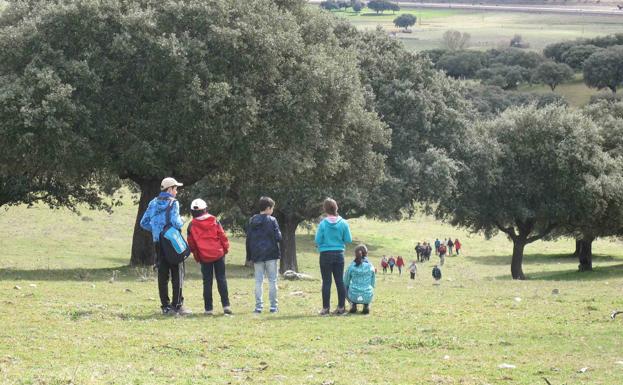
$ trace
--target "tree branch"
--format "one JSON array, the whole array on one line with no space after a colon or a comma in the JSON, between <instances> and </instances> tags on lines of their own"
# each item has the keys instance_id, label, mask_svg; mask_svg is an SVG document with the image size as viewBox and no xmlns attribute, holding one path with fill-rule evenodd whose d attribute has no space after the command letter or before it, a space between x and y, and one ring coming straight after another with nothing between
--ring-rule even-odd
<instances>
[{"instance_id":1,"label":"tree branch","mask_svg":"<svg viewBox=\"0 0 623 385\"><path fill-rule=\"evenodd\" d=\"M499 222L495 221L495 224L498 229L503 232L510 236L514 241L516 237L517 237L517 235L513 227L512 226L508 227L503 227Z\"/></svg>"},{"instance_id":2,"label":"tree branch","mask_svg":"<svg viewBox=\"0 0 623 385\"><path fill-rule=\"evenodd\" d=\"M536 235L535 236L529 237L526 239L526 243L531 243L544 237L548 235L557 225L556 223L550 223L543 231Z\"/></svg>"}]
</instances>

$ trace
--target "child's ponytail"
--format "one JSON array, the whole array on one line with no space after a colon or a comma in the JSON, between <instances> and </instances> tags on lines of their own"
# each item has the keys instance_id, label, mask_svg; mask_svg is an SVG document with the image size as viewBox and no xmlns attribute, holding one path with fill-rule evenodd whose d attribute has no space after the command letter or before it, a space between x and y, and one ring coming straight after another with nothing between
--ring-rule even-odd
<instances>
[{"instance_id":1,"label":"child's ponytail","mask_svg":"<svg viewBox=\"0 0 623 385\"><path fill-rule=\"evenodd\" d=\"M368 252L367 247L364 245L360 245L355 248L355 257L354 261L357 266L360 266L364 257L366 257Z\"/></svg>"}]
</instances>

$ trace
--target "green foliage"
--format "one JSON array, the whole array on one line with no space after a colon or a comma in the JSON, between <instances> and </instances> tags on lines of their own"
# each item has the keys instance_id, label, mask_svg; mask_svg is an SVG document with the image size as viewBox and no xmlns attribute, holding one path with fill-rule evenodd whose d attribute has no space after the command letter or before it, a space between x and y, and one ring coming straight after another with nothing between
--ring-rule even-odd
<instances>
[{"instance_id":1,"label":"green foliage","mask_svg":"<svg viewBox=\"0 0 623 385\"><path fill-rule=\"evenodd\" d=\"M333 0L329 0L327 1L322 1L320 2L320 6L322 9L329 10L329 11L332 10L340 8L337 2Z\"/></svg>"},{"instance_id":2,"label":"green foliage","mask_svg":"<svg viewBox=\"0 0 623 385\"><path fill-rule=\"evenodd\" d=\"M532 78L533 82L538 83L540 82L546 84L554 91L557 85L573 78L573 70L567 64L561 64L551 61L542 63L536 68Z\"/></svg>"},{"instance_id":3,"label":"green foliage","mask_svg":"<svg viewBox=\"0 0 623 385\"><path fill-rule=\"evenodd\" d=\"M406 31L408 27L413 26L416 22L416 16L406 13L401 15L394 19L394 23L397 27L404 28Z\"/></svg>"},{"instance_id":4,"label":"green foliage","mask_svg":"<svg viewBox=\"0 0 623 385\"><path fill-rule=\"evenodd\" d=\"M501 49L503 50L495 49L488 50L487 53L491 65L497 64L509 66L519 66L528 69L534 69L543 61L543 57L536 52L526 51L516 48Z\"/></svg>"},{"instance_id":5,"label":"green foliage","mask_svg":"<svg viewBox=\"0 0 623 385\"><path fill-rule=\"evenodd\" d=\"M585 62L592 54L602 49L594 45L576 45L578 46L573 46L564 52L561 56L561 62L566 64L575 70L582 70Z\"/></svg>"},{"instance_id":6,"label":"green foliage","mask_svg":"<svg viewBox=\"0 0 623 385\"><path fill-rule=\"evenodd\" d=\"M515 90L521 83L528 82L531 78L531 71L523 67L516 65L509 65L495 64L491 66L480 70L476 73L476 77L482 80L483 84L497 86L506 90Z\"/></svg>"},{"instance_id":7,"label":"green foliage","mask_svg":"<svg viewBox=\"0 0 623 385\"><path fill-rule=\"evenodd\" d=\"M597 127L585 116L579 112L560 106L549 106L539 109L534 106L510 108L493 120L480 121L474 125L456 158L461 165L457 177L461 182L452 194L442 198L437 209L437 215L448 219L452 224L465 227L475 232L482 231L488 238L498 231L506 233L514 242L512 273L513 278L524 279L521 263L524 245L548 235L554 228L578 222L594 208L595 198L601 193L594 181L607 179L611 159L601 149Z\"/></svg>"},{"instance_id":8,"label":"green foliage","mask_svg":"<svg viewBox=\"0 0 623 385\"><path fill-rule=\"evenodd\" d=\"M487 54L482 52L461 50L462 51L446 51L436 62L436 67L444 71L449 76L456 78L473 78L478 71L487 66Z\"/></svg>"},{"instance_id":9,"label":"green foliage","mask_svg":"<svg viewBox=\"0 0 623 385\"><path fill-rule=\"evenodd\" d=\"M518 106L527 106L535 103L539 108L551 104L565 105L566 103L563 97L554 93L537 93L513 91L504 91L501 87L476 84L465 89L465 97L471 102L481 118L494 118L509 107Z\"/></svg>"},{"instance_id":10,"label":"green foliage","mask_svg":"<svg viewBox=\"0 0 623 385\"><path fill-rule=\"evenodd\" d=\"M606 48L618 45L623 45L623 33L615 33L615 34L587 39L583 38L572 41L567 41L555 43L546 46L543 52L544 56L558 62L562 62L568 64L574 68L578 69L582 67L576 67L564 59L565 54L570 55L574 57L578 55L585 58L589 56L582 52L592 49L585 46L592 46L602 48ZM570 50L574 50L577 49L574 53L567 54ZM574 48L577 47L581 47L584 46L583 48Z\"/></svg>"},{"instance_id":11,"label":"green foliage","mask_svg":"<svg viewBox=\"0 0 623 385\"><path fill-rule=\"evenodd\" d=\"M364 3L360 0L353 0L352 3L352 8L354 12L359 13L365 7Z\"/></svg>"},{"instance_id":12,"label":"green foliage","mask_svg":"<svg viewBox=\"0 0 623 385\"><path fill-rule=\"evenodd\" d=\"M367 2L367 7L378 13L376 14L382 13L386 10L396 12L400 10L400 6L396 3L389 0L372 0Z\"/></svg>"},{"instance_id":13,"label":"green foliage","mask_svg":"<svg viewBox=\"0 0 623 385\"><path fill-rule=\"evenodd\" d=\"M623 45L611 47L605 50L597 51L585 60L584 65L584 82L590 87L594 87L600 89L608 87L614 93L616 93L617 88L623 84Z\"/></svg>"}]
</instances>

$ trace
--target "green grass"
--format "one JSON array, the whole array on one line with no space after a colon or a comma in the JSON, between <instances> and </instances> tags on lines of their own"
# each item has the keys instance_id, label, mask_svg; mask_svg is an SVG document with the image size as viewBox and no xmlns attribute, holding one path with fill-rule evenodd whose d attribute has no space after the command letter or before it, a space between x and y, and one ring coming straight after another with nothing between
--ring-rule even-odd
<instances>
[{"instance_id":1,"label":"green grass","mask_svg":"<svg viewBox=\"0 0 623 385\"><path fill-rule=\"evenodd\" d=\"M530 49L540 51L548 44L560 41L591 37L623 32L623 17L610 16L559 15L531 13L487 12L480 12L465 10L423 10L410 7L402 7L402 11L395 14L387 13L378 17L365 9L360 16L353 13L335 12L335 14L349 18L354 24L363 29L375 28L380 25L389 32L396 32L398 37L404 42L406 46L415 50L422 50L443 47L442 36L446 30L453 29L470 33L472 37L471 42L474 49L487 49L508 46L510 39L516 34L520 34L526 42L530 43ZM412 33L404 33L393 25L393 19L401 13L411 13L418 18L417 25L412 28Z\"/></svg>"},{"instance_id":2,"label":"green grass","mask_svg":"<svg viewBox=\"0 0 623 385\"><path fill-rule=\"evenodd\" d=\"M3 251L0 268L0 296L4 311L0 317L0 384L324 384L541 384L544 376L554 384L616 384L623 374L622 320L610 321L610 310L623 307L620 295L623 288L623 243L603 239L595 242L595 272L575 273L577 261L569 257L573 241L539 242L528 246L524 270L531 280L520 282L509 280L509 242L502 236L488 241L425 217L389 223L360 219L350 221L355 240L370 245L372 260L377 263L381 254L400 254L410 257L415 240L451 237L461 238L465 255L447 258L442 284L434 286L430 274L432 262L421 265L416 282L405 276L380 274L371 315L321 318L315 315L320 306L320 283L279 281L280 314L253 316L253 281L251 270L242 266L244 241L234 237L227 263L229 290L235 316L168 318L159 316L156 283L148 272L127 268L135 207L127 204L112 215L85 211L80 217L62 210L16 207L0 213L0 246ZM318 278L317 255L312 246L312 235L303 230L298 236L300 265L303 271ZM190 262L185 290L186 304L197 313L202 309L200 272L194 262ZM516 364L517 369L498 369L502 363ZM108 282L116 269L120 274L114 283ZM586 374L577 371L588 366Z\"/></svg>"}]
</instances>

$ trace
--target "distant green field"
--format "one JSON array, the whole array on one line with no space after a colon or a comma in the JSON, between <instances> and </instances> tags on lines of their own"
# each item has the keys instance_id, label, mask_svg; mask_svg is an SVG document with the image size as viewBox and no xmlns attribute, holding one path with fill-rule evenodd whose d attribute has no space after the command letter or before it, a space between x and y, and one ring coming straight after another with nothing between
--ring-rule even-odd
<instances>
[{"instance_id":1,"label":"distant green field","mask_svg":"<svg viewBox=\"0 0 623 385\"><path fill-rule=\"evenodd\" d=\"M442 34L449 29L454 29L471 34L472 48L485 49L508 46L510 39L516 34L522 35L523 39L530 44L530 49L540 51L548 44L560 41L623 32L623 17L611 16L560 15L529 13L476 12L464 10L426 10L402 6L402 10L394 15L389 13L379 16L365 9L360 16L349 12L334 12L336 15L349 18L354 24L362 28L375 28L378 24L389 32L397 32L397 37L404 41L406 46L415 50L422 50L442 47ZM412 27L412 33L403 33L393 25L393 19L401 13L411 13L418 18L417 26Z\"/></svg>"},{"instance_id":2,"label":"distant green field","mask_svg":"<svg viewBox=\"0 0 623 385\"><path fill-rule=\"evenodd\" d=\"M430 273L435 259L419 265L419 275L414 282L405 275L378 273L376 295L370 316L320 317L315 314L321 306L320 281L279 281L280 313L253 315L253 280L251 270L243 266L245 240L235 237L226 262L230 296L235 316L202 316L201 277L196 263L189 262L185 291L186 305L198 314L185 318L166 318L160 315L156 283L151 271L127 268L136 207L129 203L112 214L84 211L80 217L62 210L16 207L0 212L0 301L4 309L0 318L0 383L49 385L90 384L433 384L479 385L486 384L542 384L545 376L552 384L618 384L623 373L622 320L609 320L611 310L623 307L623 242L608 239L595 242L595 272L577 274L572 241L538 242L527 247L524 269L530 280L521 282L509 280L510 242L502 235L488 241L423 216L399 223L356 219L350 221L354 239L369 245L371 260L377 265L381 254L404 255L409 262L415 241L458 236L464 245L462 256L448 256L440 285L434 285ZM297 236L301 270L319 278L318 257L312 245L312 234L302 230ZM347 250L347 260L352 259L352 246ZM114 271L118 271L117 279L110 283Z\"/></svg>"}]
</instances>

